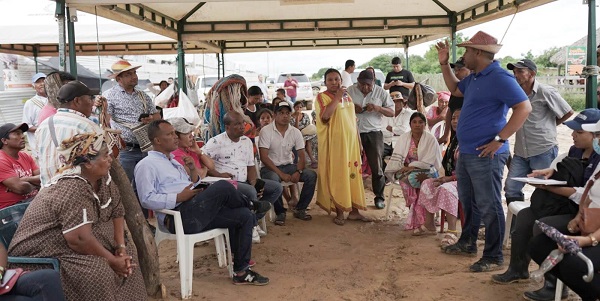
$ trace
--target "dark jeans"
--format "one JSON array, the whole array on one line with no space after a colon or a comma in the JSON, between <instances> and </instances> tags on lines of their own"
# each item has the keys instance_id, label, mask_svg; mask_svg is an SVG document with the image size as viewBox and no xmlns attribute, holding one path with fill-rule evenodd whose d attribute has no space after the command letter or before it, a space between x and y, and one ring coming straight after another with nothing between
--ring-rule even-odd
<instances>
[{"instance_id":1,"label":"dark jeans","mask_svg":"<svg viewBox=\"0 0 600 301\"><path fill-rule=\"evenodd\" d=\"M7 295L0 296L0 300L7 301L51 301L60 301L65 299L61 285L60 274L54 270L44 269L46 270L40 270L28 272L20 276L12 290Z\"/></svg>"},{"instance_id":2,"label":"dark jeans","mask_svg":"<svg viewBox=\"0 0 600 301\"><path fill-rule=\"evenodd\" d=\"M304 182L300 195L298 203L296 207L297 210L305 210L311 202L314 195L316 184L317 174L312 170L305 168L300 177L300 182ZM280 177L273 171L264 166L261 170L261 178L281 182ZM297 166L293 164L277 166L278 169L287 174L291 175L296 172ZM274 209L276 214L286 213L286 210L283 206L283 201L281 195L275 203Z\"/></svg>"},{"instance_id":3,"label":"dark jeans","mask_svg":"<svg viewBox=\"0 0 600 301\"><path fill-rule=\"evenodd\" d=\"M231 247L234 259L234 271L238 272L246 270L249 266L248 263L251 258L252 236L252 231L256 220L254 214L249 210L247 201L235 187L230 183L226 181L218 181L211 185L204 191L196 195L193 199L183 202L174 209L180 212L182 218L184 233L189 234L197 233L218 228L227 228L229 231ZM165 219L167 227L171 233L175 233L173 223L168 221L168 215Z\"/></svg>"},{"instance_id":4,"label":"dark jeans","mask_svg":"<svg viewBox=\"0 0 600 301\"><path fill-rule=\"evenodd\" d=\"M387 165L384 159L385 157L390 156L393 154L393 149L391 144L384 144L382 156L382 169L384 172L387 166Z\"/></svg>"},{"instance_id":5,"label":"dark jeans","mask_svg":"<svg viewBox=\"0 0 600 301\"><path fill-rule=\"evenodd\" d=\"M585 301L594 301L600 298L600 279L598 272L600 265L600 245L595 247L586 247L582 248L582 252L591 260L594 266L595 272L593 280L590 283L583 281L582 276L587 274L587 265L580 259L573 255L565 254L563 259L549 272L553 274ZM540 234L539 227L534 228L536 236L532 239L529 249L529 253L531 257L536 263L541 264L552 250L557 249L557 243L544 234ZM545 223L554 227L563 234L574 235L567 231L567 223L575 216L571 215L560 215L558 216L552 216L540 219Z\"/></svg>"},{"instance_id":6,"label":"dark jeans","mask_svg":"<svg viewBox=\"0 0 600 301\"><path fill-rule=\"evenodd\" d=\"M362 145L365 152L372 175L372 188L375 195L375 201L384 201L385 199L383 195L385 186L385 177L383 173L382 162L384 147L382 131L372 131L374 132L362 133L360 134Z\"/></svg>"},{"instance_id":7,"label":"dark jeans","mask_svg":"<svg viewBox=\"0 0 600 301\"><path fill-rule=\"evenodd\" d=\"M140 148L136 147L126 146L124 149L120 150L118 159L131 183L132 183L134 191L136 191L134 172L135 167L137 163L147 156L147 152L141 152ZM148 209L141 207L142 211L145 217L148 218Z\"/></svg>"},{"instance_id":8,"label":"dark jeans","mask_svg":"<svg viewBox=\"0 0 600 301\"><path fill-rule=\"evenodd\" d=\"M535 223L535 217L531 208L523 208L516 216L514 220L513 218L514 227L511 232L511 260L510 264L517 273L527 273L530 260L528 253L528 244L533 235L533 230ZM512 262L513 258L517 262Z\"/></svg>"},{"instance_id":9,"label":"dark jeans","mask_svg":"<svg viewBox=\"0 0 600 301\"><path fill-rule=\"evenodd\" d=\"M272 180L266 179L262 179L265 183L262 198L259 200L270 202L273 206L280 199L282 195L283 189L282 185L278 182ZM254 202L258 200L257 193L255 187L245 182L238 182L238 191L251 201ZM264 213L256 215L256 219L259 220L266 214Z\"/></svg>"},{"instance_id":10,"label":"dark jeans","mask_svg":"<svg viewBox=\"0 0 600 301\"><path fill-rule=\"evenodd\" d=\"M495 154L494 158L486 157L480 157L476 154L460 153L457 163L456 174L458 181L458 196L464 210L465 222L459 242L468 246L470 251L475 251L477 247L477 239L481 220L485 226L485 245L483 253L483 258L491 259L497 261L503 261L502 242L504 234L505 220L504 213L501 202L501 192L503 171L509 152Z\"/></svg>"}]
</instances>

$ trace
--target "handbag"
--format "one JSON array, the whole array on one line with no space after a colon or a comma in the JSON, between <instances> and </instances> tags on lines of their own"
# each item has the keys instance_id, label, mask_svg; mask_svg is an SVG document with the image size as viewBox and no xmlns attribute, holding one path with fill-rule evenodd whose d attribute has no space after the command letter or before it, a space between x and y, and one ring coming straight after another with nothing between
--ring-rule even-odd
<instances>
[{"instance_id":1,"label":"handbag","mask_svg":"<svg viewBox=\"0 0 600 301\"><path fill-rule=\"evenodd\" d=\"M580 209L581 217L581 221L579 224L579 226L582 236L586 236L600 229L600 208L596 208L582 207ZM596 180L600 179L600 171L594 175L594 178L589 180L581 198L582 202L588 198L589 191L594 184Z\"/></svg>"},{"instance_id":2,"label":"handbag","mask_svg":"<svg viewBox=\"0 0 600 301\"><path fill-rule=\"evenodd\" d=\"M113 118L114 121L130 129L135 137L137 141L140 146L140 150L143 152L147 152L153 150L152 144L148 137L148 133L147 129L149 124L140 123L136 125L130 123L120 122ZM146 103L141 91L138 91L138 95L144 107L144 112L149 113Z\"/></svg>"},{"instance_id":3,"label":"handbag","mask_svg":"<svg viewBox=\"0 0 600 301\"><path fill-rule=\"evenodd\" d=\"M429 106L434 103L437 99L437 95L435 90L431 86L421 83L415 83L415 85L411 91L409 95L407 104L409 108L414 109L412 110L417 110L419 105L419 98L422 99L422 105L425 107Z\"/></svg>"},{"instance_id":4,"label":"handbag","mask_svg":"<svg viewBox=\"0 0 600 301\"><path fill-rule=\"evenodd\" d=\"M301 132L303 136L307 136L316 135L316 126L312 124L309 124L301 130Z\"/></svg>"},{"instance_id":5,"label":"handbag","mask_svg":"<svg viewBox=\"0 0 600 301\"><path fill-rule=\"evenodd\" d=\"M419 189L423 181L429 178L436 178L439 176L436 169L435 173L428 169L416 169L408 172L398 173L395 175L395 179L400 180L404 178L413 188Z\"/></svg>"},{"instance_id":6,"label":"handbag","mask_svg":"<svg viewBox=\"0 0 600 301\"><path fill-rule=\"evenodd\" d=\"M3 295L9 293L15 285L18 279L22 274L27 273L21 268L18 268L14 269L10 269L6 270L3 276L1 285L0 286L0 295Z\"/></svg>"}]
</instances>

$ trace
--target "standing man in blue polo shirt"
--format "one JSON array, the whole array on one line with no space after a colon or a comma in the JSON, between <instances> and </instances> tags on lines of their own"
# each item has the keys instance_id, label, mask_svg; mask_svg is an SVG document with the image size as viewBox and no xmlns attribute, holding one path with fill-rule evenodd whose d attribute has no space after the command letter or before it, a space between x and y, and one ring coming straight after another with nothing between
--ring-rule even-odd
<instances>
[{"instance_id":1,"label":"standing man in blue polo shirt","mask_svg":"<svg viewBox=\"0 0 600 301\"><path fill-rule=\"evenodd\" d=\"M509 154L509 146L507 139L522 127L531 110L529 99L512 76L494 60L494 56L501 48L496 39L485 32L479 31L469 40L457 46L466 48L464 55L465 66L474 72L459 82L448 64L449 56L449 45L447 40L436 45L439 60L445 83L451 93L457 96L464 96L464 101L457 129L457 135L460 147L460 154L457 163L458 193L465 215L465 226L458 242L442 249L446 254L473 256L477 256L477 239L479 227L482 220L485 226L485 245L482 258L470 266L471 272L483 272L501 269L503 264L502 241L504 235L505 219L501 201L502 180L504 167ZM509 107L514 111L507 123L506 117Z\"/></svg>"}]
</instances>

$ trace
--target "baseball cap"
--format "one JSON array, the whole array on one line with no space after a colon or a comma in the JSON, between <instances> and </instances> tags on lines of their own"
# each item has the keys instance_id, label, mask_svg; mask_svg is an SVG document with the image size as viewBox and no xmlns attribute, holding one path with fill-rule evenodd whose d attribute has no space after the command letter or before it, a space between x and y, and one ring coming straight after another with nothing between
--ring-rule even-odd
<instances>
[{"instance_id":1,"label":"baseball cap","mask_svg":"<svg viewBox=\"0 0 600 301\"><path fill-rule=\"evenodd\" d=\"M32 83L36 83L39 79L48 77L45 75L47 74L41 73L37 73L33 75L32 79Z\"/></svg>"},{"instance_id":2,"label":"baseball cap","mask_svg":"<svg viewBox=\"0 0 600 301\"><path fill-rule=\"evenodd\" d=\"M20 129L22 132L26 132L29 128L27 124L26 123L22 123L18 125L16 125L12 123L8 123L1 126L0 127L0 139L4 138L8 138L9 133L13 132ZM3 145L3 144L0 140L0 149Z\"/></svg>"},{"instance_id":3,"label":"baseball cap","mask_svg":"<svg viewBox=\"0 0 600 301\"><path fill-rule=\"evenodd\" d=\"M600 124L597 122L600 121L600 110L593 108L589 108L591 109L586 109L580 112L576 117L571 120L564 122L564 124L573 130L582 130L592 132L600 131Z\"/></svg>"},{"instance_id":4,"label":"baseball cap","mask_svg":"<svg viewBox=\"0 0 600 301\"><path fill-rule=\"evenodd\" d=\"M522 59L515 63L511 63L507 64L507 68L508 70L512 70L515 68L527 68L535 72L537 72L537 68L536 64L532 61L528 59Z\"/></svg>"},{"instance_id":5,"label":"baseball cap","mask_svg":"<svg viewBox=\"0 0 600 301\"><path fill-rule=\"evenodd\" d=\"M274 109L275 114L276 113L281 110L283 109L287 109L291 112L292 110L291 105L286 101L282 101L278 103Z\"/></svg>"},{"instance_id":6,"label":"baseball cap","mask_svg":"<svg viewBox=\"0 0 600 301\"><path fill-rule=\"evenodd\" d=\"M369 70L364 70L360 72L358 78L357 77L358 82L363 83L372 83L374 79L373 74L374 73Z\"/></svg>"},{"instance_id":7,"label":"baseball cap","mask_svg":"<svg viewBox=\"0 0 600 301\"><path fill-rule=\"evenodd\" d=\"M184 118L180 117L173 117L175 118L170 118L166 120L174 127L175 131L181 133L186 134L192 132L195 128L195 126Z\"/></svg>"},{"instance_id":8,"label":"baseball cap","mask_svg":"<svg viewBox=\"0 0 600 301\"><path fill-rule=\"evenodd\" d=\"M89 95L91 96L100 94L100 91L97 89L89 89L86 85L79 81L72 81L62 86L58 92L57 100L61 103L66 103L71 101L75 98L85 95Z\"/></svg>"},{"instance_id":9,"label":"baseball cap","mask_svg":"<svg viewBox=\"0 0 600 301\"><path fill-rule=\"evenodd\" d=\"M457 59L455 63L450 63L450 67L454 69L455 68L461 68L465 67L464 58L465 57L461 57Z\"/></svg>"}]
</instances>

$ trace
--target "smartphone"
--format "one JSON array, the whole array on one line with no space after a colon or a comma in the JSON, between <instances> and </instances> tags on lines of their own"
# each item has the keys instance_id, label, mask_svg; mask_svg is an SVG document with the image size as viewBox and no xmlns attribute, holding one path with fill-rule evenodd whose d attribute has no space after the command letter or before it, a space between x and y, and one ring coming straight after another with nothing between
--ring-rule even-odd
<instances>
[{"instance_id":1,"label":"smartphone","mask_svg":"<svg viewBox=\"0 0 600 301\"><path fill-rule=\"evenodd\" d=\"M150 115L146 113L142 113L142 115L141 113L138 119L138 122L141 122L143 118L146 118L150 116Z\"/></svg>"},{"instance_id":2,"label":"smartphone","mask_svg":"<svg viewBox=\"0 0 600 301\"><path fill-rule=\"evenodd\" d=\"M265 185L265 181L261 179L257 179L255 184L254 186L257 192L259 192L263 189Z\"/></svg>"},{"instance_id":3,"label":"smartphone","mask_svg":"<svg viewBox=\"0 0 600 301\"><path fill-rule=\"evenodd\" d=\"M210 187L210 183L206 182L201 182L192 189L197 190L201 189L203 190L206 189L209 185Z\"/></svg>"}]
</instances>

